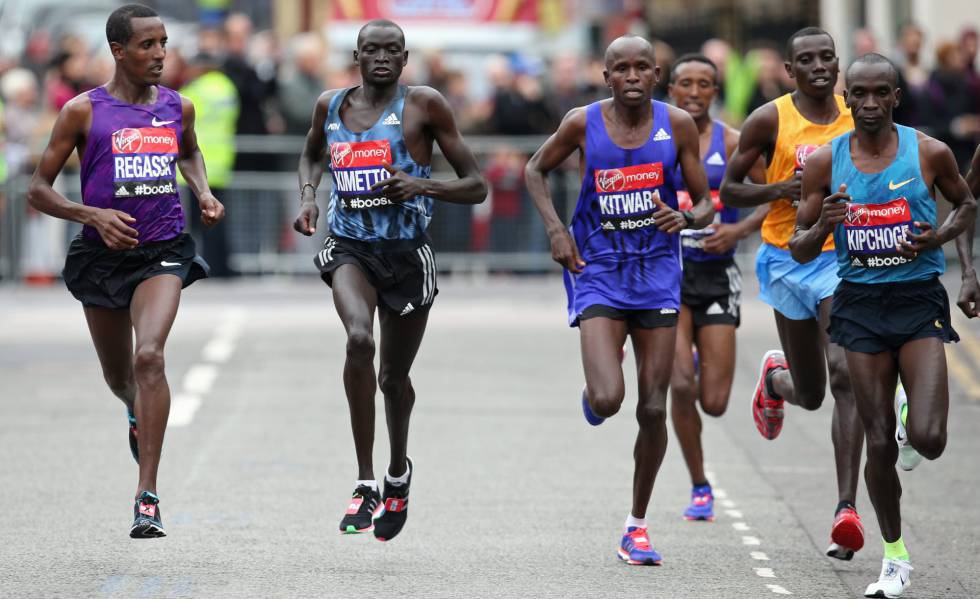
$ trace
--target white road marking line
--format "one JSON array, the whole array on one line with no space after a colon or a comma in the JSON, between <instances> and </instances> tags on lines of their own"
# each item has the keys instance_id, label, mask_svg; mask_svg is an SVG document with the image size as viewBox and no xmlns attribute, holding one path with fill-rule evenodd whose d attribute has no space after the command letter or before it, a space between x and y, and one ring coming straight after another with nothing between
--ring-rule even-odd
<instances>
[{"instance_id":1,"label":"white road marking line","mask_svg":"<svg viewBox=\"0 0 980 599\"><path fill-rule=\"evenodd\" d=\"M780 585L768 584L765 586L771 591L776 594L785 595L792 595L792 593Z\"/></svg>"},{"instance_id":2,"label":"white road marking line","mask_svg":"<svg viewBox=\"0 0 980 599\"><path fill-rule=\"evenodd\" d=\"M734 518L739 519L743 518L743 513L739 510L729 509L724 512L728 515L728 516Z\"/></svg>"},{"instance_id":3,"label":"white road marking line","mask_svg":"<svg viewBox=\"0 0 980 599\"><path fill-rule=\"evenodd\" d=\"M776 577L774 572L771 568L763 567L756 567L752 568L759 577L772 578Z\"/></svg>"},{"instance_id":4,"label":"white road marking line","mask_svg":"<svg viewBox=\"0 0 980 599\"><path fill-rule=\"evenodd\" d=\"M766 553L759 551L753 551L749 553L753 559L761 561L770 561Z\"/></svg>"},{"instance_id":5,"label":"white road marking line","mask_svg":"<svg viewBox=\"0 0 980 599\"><path fill-rule=\"evenodd\" d=\"M742 541L743 545L750 546L757 546L761 544L760 538L753 536L743 536Z\"/></svg>"},{"instance_id":6,"label":"white road marking line","mask_svg":"<svg viewBox=\"0 0 980 599\"><path fill-rule=\"evenodd\" d=\"M211 362L222 364L228 361L235 348L235 340L228 338L221 338L219 337L211 340L204 348L202 352L204 360Z\"/></svg>"},{"instance_id":7,"label":"white road marking line","mask_svg":"<svg viewBox=\"0 0 980 599\"><path fill-rule=\"evenodd\" d=\"M727 499L721 501L722 506L726 508L735 508L736 506L735 502L731 500Z\"/></svg>"},{"instance_id":8,"label":"white road marking line","mask_svg":"<svg viewBox=\"0 0 980 599\"><path fill-rule=\"evenodd\" d=\"M714 497L719 499L723 499L727 498L727 493L724 489L718 488L712 490Z\"/></svg>"},{"instance_id":9,"label":"white road marking line","mask_svg":"<svg viewBox=\"0 0 980 599\"><path fill-rule=\"evenodd\" d=\"M187 372L183 380L183 388L185 392L194 394L203 395L209 392L218 374L218 370L216 366L212 364L194 364Z\"/></svg>"},{"instance_id":10,"label":"white road marking line","mask_svg":"<svg viewBox=\"0 0 980 599\"><path fill-rule=\"evenodd\" d=\"M172 399L170 412L168 422L168 427L180 427L188 425L192 420L194 415L199 408L202 402L201 398L197 395L183 394L178 394Z\"/></svg>"},{"instance_id":11,"label":"white road marking line","mask_svg":"<svg viewBox=\"0 0 980 599\"><path fill-rule=\"evenodd\" d=\"M737 531L747 531L752 529L744 522L739 521L732 523L732 527Z\"/></svg>"}]
</instances>

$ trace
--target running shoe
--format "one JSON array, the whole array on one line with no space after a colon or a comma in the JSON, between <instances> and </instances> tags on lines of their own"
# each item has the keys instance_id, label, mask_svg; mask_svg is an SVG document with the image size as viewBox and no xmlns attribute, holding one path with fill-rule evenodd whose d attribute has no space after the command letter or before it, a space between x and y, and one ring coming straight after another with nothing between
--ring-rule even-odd
<instances>
[{"instance_id":1,"label":"running shoe","mask_svg":"<svg viewBox=\"0 0 980 599\"><path fill-rule=\"evenodd\" d=\"M130 531L130 538L154 538L167 536L162 525L159 504L159 499L153 492L143 491L136 500L134 507L134 521Z\"/></svg>"},{"instance_id":2,"label":"running shoe","mask_svg":"<svg viewBox=\"0 0 980 599\"><path fill-rule=\"evenodd\" d=\"M878 581L870 584L864 593L865 597L888 598L898 598L910 585L910 573L913 568L908 561L885 558L883 562L882 569Z\"/></svg>"},{"instance_id":3,"label":"running shoe","mask_svg":"<svg viewBox=\"0 0 980 599\"><path fill-rule=\"evenodd\" d=\"M895 404L897 425L896 427L895 438L899 448L898 459L898 464L901 469L905 471L910 471L917 467L924 458L909 442L905 423L903 422L902 415L903 409L907 411L908 398L903 386L900 384L896 392Z\"/></svg>"},{"instance_id":4,"label":"running shoe","mask_svg":"<svg viewBox=\"0 0 980 599\"><path fill-rule=\"evenodd\" d=\"M662 556L651 547L646 528L629 527L623 537L618 552L618 557L624 561L631 565L660 565L662 562Z\"/></svg>"},{"instance_id":5,"label":"running shoe","mask_svg":"<svg viewBox=\"0 0 980 599\"><path fill-rule=\"evenodd\" d=\"M139 464L138 431L135 416L133 413L127 410L129 427L128 434L129 445L133 458Z\"/></svg>"},{"instance_id":6,"label":"running shoe","mask_svg":"<svg viewBox=\"0 0 980 599\"><path fill-rule=\"evenodd\" d=\"M409 490L414 469L411 458L406 458L408 466L408 481L403 484L390 482L386 477L384 484L381 512L374 518L374 536L380 541L389 541L399 534L407 519L407 510Z\"/></svg>"},{"instance_id":7,"label":"running shoe","mask_svg":"<svg viewBox=\"0 0 980 599\"><path fill-rule=\"evenodd\" d=\"M599 416L594 413L590 406L587 394L587 386L582 389L581 400L583 413L586 421L593 426L600 426L605 420L605 418ZM627 352L625 344L621 351L620 364L624 362Z\"/></svg>"},{"instance_id":8,"label":"running shoe","mask_svg":"<svg viewBox=\"0 0 980 599\"><path fill-rule=\"evenodd\" d=\"M855 509L846 507L837 512L831 532L831 544L826 553L830 557L846 561L852 559L855 552L861 549L864 543L864 530L859 516Z\"/></svg>"},{"instance_id":9,"label":"running shoe","mask_svg":"<svg viewBox=\"0 0 980 599\"><path fill-rule=\"evenodd\" d=\"M685 520L692 521L706 521L713 522L715 518L713 512L713 495L710 485L694 486L691 495L691 503L684 512L683 516Z\"/></svg>"},{"instance_id":10,"label":"running shoe","mask_svg":"<svg viewBox=\"0 0 980 599\"><path fill-rule=\"evenodd\" d=\"M763 437L770 440L775 439L780 434L783 423L784 413L784 400L776 399L771 396L766 383L767 375L775 370L788 369L788 363L785 358L784 353L780 350L770 350L762 357L759 379L755 391L752 403L753 416L758 430Z\"/></svg>"},{"instance_id":11,"label":"running shoe","mask_svg":"<svg viewBox=\"0 0 980 599\"><path fill-rule=\"evenodd\" d=\"M369 485L358 485L353 493L351 501L340 524L339 529L342 534L354 534L368 532L374 530L373 518L381 502L381 495Z\"/></svg>"}]
</instances>

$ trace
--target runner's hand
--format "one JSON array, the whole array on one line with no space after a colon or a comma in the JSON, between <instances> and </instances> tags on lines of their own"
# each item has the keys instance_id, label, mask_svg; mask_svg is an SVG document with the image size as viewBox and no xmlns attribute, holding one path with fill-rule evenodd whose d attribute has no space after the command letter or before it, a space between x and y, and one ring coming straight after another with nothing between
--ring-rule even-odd
<instances>
[{"instance_id":1,"label":"runner's hand","mask_svg":"<svg viewBox=\"0 0 980 599\"><path fill-rule=\"evenodd\" d=\"M940 247L941 243L936 232L929 223L916 221L914 225L922 232L917 234L908 229L905 238L899 242L899 253L906 258L915 259L919 253Z\"/></svg>"},{"instance_id":2,"label":"runner's hand","mask_svg":"<svg viewBox=\"0 0 980 599\"><path fill-rule=\"evenodd\" d=\"M411 176L386 162L382 162L382 165L391 176L383 180L377 182L371 186L371 191L383 191L385 197L392 202L402 202L410 200L419 195L423 195L423 189L421 180Z\"/></svg>"},{"instance_id":3,"label":"runner's hand","mask_svg":"<svg viewBox=\"0 0 980 599\"><path fill-rule=\"evenodd\" d=\"M88 225L96 229L106 246L113 250L132 249L138 245L138 231L129 225L134 224L137 220L125 212L112 209L97 209Z\"/></svg>"},{"instance_id":4,"label":"runner's hand","mask_svg":"<svg viewBox=\"0 0 980 599\"><path fill-rule=\"evenodd\" d=\"M201 211L201 220L205 227L212 227L223 219L225 215L225 210L223 205L212 193L205 193L199 199L199 204Z\"/></svg>"},{"instance_id":5,"label":"runner's hand","mask_svg":"<svg viewBox=\"0 0 980 599\"><path fill-rule=\"evenodd\" d=\"M710 225L714 231L711 235L704 237L702 241L702 245L705 252L716 254L722 254L734 248L741 237L738 226L734 224L722 223Z\"/></svg>"},{"instance_id":6,"label":"runner's hand","mask_svg":"<svg viewBox=\"0 0 980 599\"><path fill-rule=\"evenodd\" d=\"M842 183L837 192L825 198L821 206L821 212L817 222L817 227L829 233L840 223L844 220L847 214L848 204L851 200L851 196L846 193L847 185Z\"/></svg>"},{"instance_id":7,"label":"runner's hand","mask_svg":"<svg viewBox=\"0 0 980 599\"><path fill-rule=\"evenodd\" d=\"M797 172L790 179L776 184L779 190L779 197L782 199L787 199L796 205L800 202L802 195L802 172Z\"/></svg>"},{"instance_id":8,"label":"runner's hand","mask_svg":"<svg viewBox=\"0 0 980 599\"><path fill-rule=\"evenodd\" d=\"M653 200L658 209L653 214L655 225L662 231L669 234L675 234L687 227L687 221L682 213L669 207L659 197L654 196Z\"/></svg>"},{"instance_id":9,"label":"runner's hand","mask_svg":"<svg viewBox=\"0 0 980 599\"><path fill-rule=\"evenodd\" d=\"M577 274L581 273L586 264L580 255L577 246L568 231L563 229L551 237L551 242L552 256L553 260L561 265L572 273Z\"/></svg>"},{"instance_id":10,"label":"runner's hand","mask_svg":"<svg viewBox=\"0 0 980 599\"><path fill-rule=\"evenodd\" d=\"M962 312L969 318L976 318L980 312L980 283L978 283L976 272L965 273L962 280L962 284L957 303Z\"/></svg>"},{"instance_id":11,"label":"runner's hand","mask_svg":"<svg viewBox=\"0 0 980 599\"><path fill-rule=\"evenodd\" d=\"M304 235L309 236L315 233L319 210L315 202L310 201L302 203L300 213L294 222L293 226L296 231Z\"/></svg>"}]
</instances>

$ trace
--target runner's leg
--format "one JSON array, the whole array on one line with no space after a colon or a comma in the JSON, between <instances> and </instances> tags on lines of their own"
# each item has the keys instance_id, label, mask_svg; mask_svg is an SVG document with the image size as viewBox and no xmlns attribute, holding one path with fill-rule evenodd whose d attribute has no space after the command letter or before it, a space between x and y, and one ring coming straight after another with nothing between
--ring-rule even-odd
<instances>
[{"instance_id":1,"label":"runner's leg","mask_svg":"<svg viewBox=\"0 0 980 599\"><path fill-rule=\"evenodd\" d=\"M624 399L625 389L621 360L622 350L627 334L627 323L623 321L602 317L594 317L580 321L580 335L583 366L586 380L586 391L590 406L597 416L607 418L618 412Z\"/></svg>"},{"instance_id":2,"label":"runner's leg","mask_svg":"<svg viewBox=\"0 0 980 599\"><path fill-rule=\"evenodd\" d=\"M909 342L902 347L899 353L899 364L905 389L908 396L908 409L906 424L910 444L924 457L931 460L937 459L943 453L946 444L949 401L947 367L945 353L942 341L934 336Z\"/></svg>"},{"instance_id":3,"label":"runner's leg","mask_svg":"<svg viewBox=\"0 0 980 599\"><path fill-rule=\"evenodd\" d=\"M182 280L174 275L158 275L141 282L136 288L131 301L130 312L135 334L135 348L133 366L137 390L135 413L140 432L138 437L140 470L140 480L136 495L145 490L156 494L157 474L170 407L170 391L165 373L165 345L179 306L182 284Z\"/></svg>"},{"instance_id":4,"label":"runner's leg","mask_svg":"<svg viewBox=\"0 0 980 599\"><path fill-rule=\"evenodd\" d=\"M346 356L343 377L348 403L358 465L358 480L374 480L372 451L374 438L376 381L374 366L375 344L373 335L374 315L377 304L377 292L360 268L352 264L343 264L332 272L332 290L335 307L347 333Z\"/></svg>"},{"instance_id":5,"label":"runner's leg","mask_svg":"<svg viewBox=\"0 0 980 599\"><path fill-rule=\"evenodd\" d=\"M702 422L696 406L698 389L695 377L692 347L694 334L693 317L689 307L682 305L679 314L677 328L674 359L670 383L671 403L671 417L674 430L691 477L692 485L706 480L704 473L701 439Z\"/></svg>"},{"instance_id":6,"label":"runner's leg","mask_svg":"<svg viewBox=\"0 0 980 599\"><path fill-rule=\"evenodd\" d=\"M772 386L778 396L790 403L808 410L817 410L823 401L826 384L826 373L824 349L821 343L821 328L816 319L792 320L774 310L778 334L790 369L775 372L772 376Z\"/></svg>"},{"instance_id":7,"label":"runner's leg","mask_svg":"<svg viewBox=\"0 0 980 599\"><path fill-rule=\"evenodd\" d=\"M672 370L676 340L676 326L647 329L632 328L630 332L636 357L639 398L636 415L639 429L634 451L635 467L634 475L632 516L643 519L652 493L654 483L665 453L667 441L666 416L666 398Z\"/></svg>"},{"instance_id":8,"label":"runner's leg","mask_svg":"<svg viewBox=\"0 0 980 599\"><path fill-rule=\"evenodd\" d=\"M708 415L716 417L721 416L726 411L735 372L736 329L734 325L724 324L702 326L698 329L696 337L700 360L700 388L699 395L702 410Z\"/></svg>"},{"instance_id":9,"label":"runner's leg","mask_svg":"<svg viewBox=\"0 0 980 599\"><path fill-rule=\"evenodd\" d=\"M129 309L111 309L99 307L85 307L84 311L89 330L100 362L104 378L111 392L123 402L129 410L133 409L136 396L136 383L133 370L133 330Z\"/></svg>"}]
</instances>

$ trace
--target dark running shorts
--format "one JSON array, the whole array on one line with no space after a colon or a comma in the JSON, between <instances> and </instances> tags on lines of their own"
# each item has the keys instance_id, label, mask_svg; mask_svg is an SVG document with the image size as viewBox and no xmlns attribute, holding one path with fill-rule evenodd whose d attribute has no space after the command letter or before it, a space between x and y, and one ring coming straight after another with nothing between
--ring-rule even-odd
<instances>
[{"instance_id":1,"label":"dark running shorts","mask_svg":"<svg viewBox=\"0 0 980 599\"><path fill-rule=\"evenodd\" d=\"M861 284L842 281L834 293L828 330L832 341L851 351L872 354L888 351L897 352L904 344L921 338L936 337L947 343L960 340L951 326L949 298L944 288L937 277L927 281L875 284Z\"/></svg>"},{"instance_id":2,"label":"dark running shorts","mask_svg":"<svg viewBox=\"0 0 980 599\"><path fill-rule=\"evenodd\" d=\"M196 254L195 242L189 234L183 232L173 239L147 243L130 250L112 250L101 243L85 239L79 233L70 244L62 276L69 290L84 306L120 309L129 307L135 289L141 282L154 276L170 274L180 277L185 288L197 280L208 277L209 268L206 262Z\"/></svg>"},{"instance_id":3,"label":"dark running shorts","mask_svg":"<svg viewBox=\"0 0 980 599\"><path fill-rule=\"evenodd\" d=\"M671 308L640 310L621 309L599 304L593 304L585 309L578 318L582 321L597 317L602 317L617 320L626 321L629 328L647 329L676 326L678 317L678 311Z\"/></svg>"},{"instance_id":4,"label":"dark running shorts","mask_svg":"<svg viewBox=\"0 0 980 599\"><path fill-rule=\"evenodd\" d=\"M370 243L338 236L328 236L321 251L314 258L314 263L321 273L321 277L328 285L332 285L332 273L342 264L353 264L360 268L378 293L380 305L402 316L418 311L429 310L438 292L437 283L437 270L432 249L427 237L413 240L398 240L379 243Z\"/></svg>"},{"instance_id":5,"label":"dark running shorts","mask_svg":"<svg viewBox=\"0 0 980 599\"><path fill-rule=\"evenodd\" d=\"M716 261L684 261L684 268L681 292L681 303L691 310L695 328L710 325L731 325L737 327L740 323L740 302L742 281L740 272L733 260L718 260Z\"/></svg>"}]
</instances>

